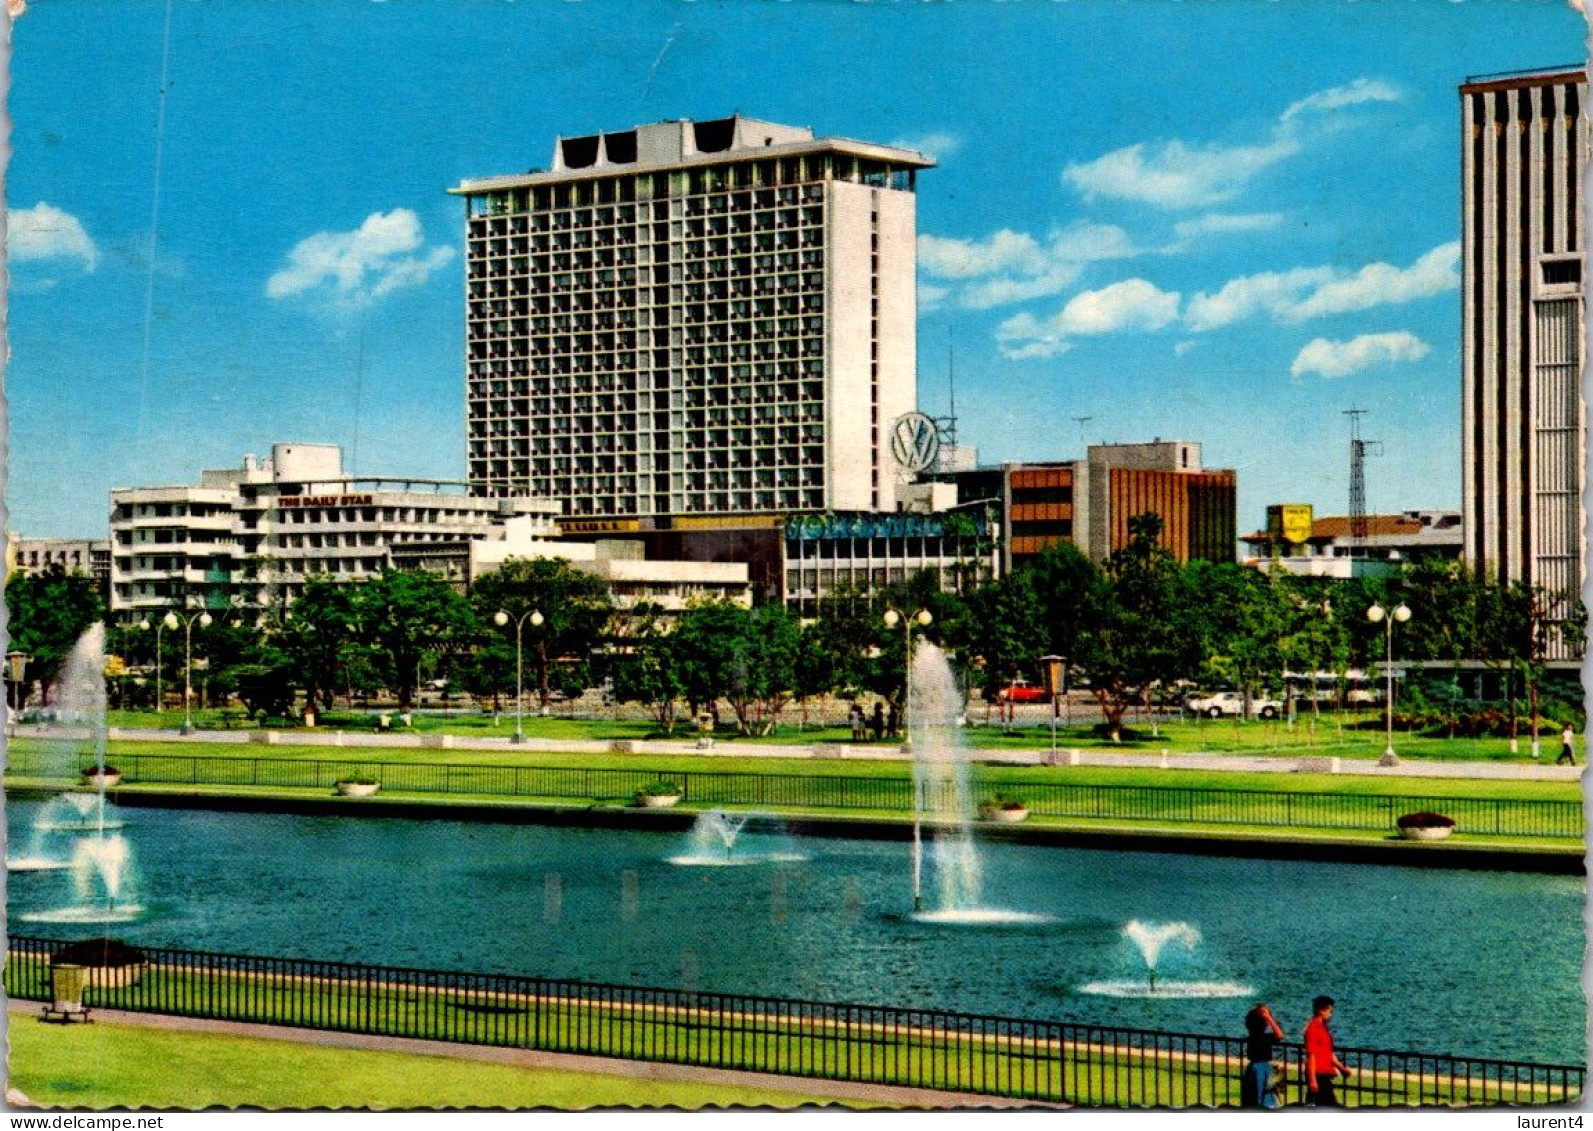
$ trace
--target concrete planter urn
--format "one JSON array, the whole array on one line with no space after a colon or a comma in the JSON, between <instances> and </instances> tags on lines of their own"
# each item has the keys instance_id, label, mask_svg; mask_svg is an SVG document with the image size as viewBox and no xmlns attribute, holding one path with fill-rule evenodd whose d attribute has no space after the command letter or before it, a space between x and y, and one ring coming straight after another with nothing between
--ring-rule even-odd
<instances>
[{"instance_id":1,"label":"concrete planter urn","mask_svg":"<svg viewBox=\"0 0 1593 1131\"><path fill-rule=\"evenodd\" d=\"M675 782L661 780L642 787L635 795L634 803L639 807L650 808L667 808L676 805L682 798L682 790Z\"/></svg>"},{"instance_id":2,"label":"concrete planter urn","mask_svg":"<svg viewBox=\"0 0 1593 1131\"><path fill-rule=\"evenodd\" d=\"M374 781L344 780L335 783L336 791L342 796L357 798L369 797L377 793L380 788L380 783Z\"/></svg>"},{"instance_id":3,"label":"concrete planter urn","mask_svg":"<svg viewBox=\"0 0 1593 1131\"><path fill-rule=\"evenodd\" d=\"M50 963L53 971L61 971L67 982L76 979L79 985L100 989L118 989L136 984L150 967L147 956L141 951L118 940L90 940L66 946L51 956Z\"/></svg>"},{"instance_id":4,"label":"concrete planter urn","mask_svg":"<svg viewBox=\"0 0 1593 1131\"><path fill-rule=\"evenodd\" d=\"M1433 841L1445 839L1454 832L1453 826L1425 828L1417 827L1401 827L1400 832L1401 836L1407 839L1419 841Z\"/></svg>"},{"instance_id":5,"label":"concrete planter urn","mask_svg":"<svg viewBox=\"0 0 1593 1131\"><path fill-rule=\"evenodd\" d=\"M1396 826L1400 835L1407 839L1421 841L1437 841L1448 837L1455 831L1456 823L1454 819L1440 813L1425 811L1403 815L1396 820Z\"/></svg>"}]
</instances>

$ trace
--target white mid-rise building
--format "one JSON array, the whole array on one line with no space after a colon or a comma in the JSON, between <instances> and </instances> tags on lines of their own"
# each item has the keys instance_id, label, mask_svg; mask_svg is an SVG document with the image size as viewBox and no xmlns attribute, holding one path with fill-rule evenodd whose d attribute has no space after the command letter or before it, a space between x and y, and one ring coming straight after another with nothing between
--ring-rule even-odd
<instances>
[{"instance_id":1,"label":"white mid-rise building","mask_svg":"<svg viewBox=\"0 0 1593 1131\"><path fill-rule=\"evenodd\" d=\"M312 576L358 581L393 567L395 553L430 543L484 538L509 519L519 516L545 538L557 532L558 503L521 497L484 498L467 494L463 482L357 477L344 473L340 447L321 444L275 444L270 459L245 458L242 468L203 471L199 485L118 489L111 492L111 609L119 613L192 605L208 607L262 607L291 601Z\"/></svg>"}]
</instances>

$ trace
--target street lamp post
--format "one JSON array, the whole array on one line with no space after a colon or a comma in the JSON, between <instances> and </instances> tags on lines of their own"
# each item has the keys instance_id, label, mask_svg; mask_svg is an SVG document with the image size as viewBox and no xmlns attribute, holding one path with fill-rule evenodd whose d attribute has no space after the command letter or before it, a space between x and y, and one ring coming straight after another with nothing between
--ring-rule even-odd
<instances>
[{"instance_id":1,"label":"street lamp post","mask_svg":"<svg viewBox=\"0 0 1593 1131\"><path fill-rule=\"evenodd\" d=\"M1389 766L1397 765L1399 761L1392 744L1392 726L1394 675L1392 659L1392 636L1393 626L1396 621L1403 623L1409 620L1412 614L1408 606L1402 603L1389 612L1379 604L1374 603L1367 611L1368 620L1375 624L1384 623L1386 643L1385 664L1386 684L1385 697L1386 743L1385 750L1379 761L1380 765Z\"/></svg>"},{"instance_id":2,"label":"street lamp post","mask_svg":"<svg viewBox=\"0 0 1593 1131\"><path fill-rule=\"evenodd\" d=\"M1050 696L1052 705L1051 728L1051 762L1055 765L1057 754L1057 732L1059 720L1061 696L1065 691L1062 675L1066 661L1065 657L1055 654L1040 657L1045 679L1046 689Z\"/></svg>"},{"instance_id":3,"label":"street lamp post","mask_svg":"<svg viewBox=\"0 0 1593 1131\"><path fill-rule=\"evenodd\" d=\"M164 619L155 623L156 643L156 692L154 704L154 708L157 715L157 724L163 707L163 694L162 677L163 673L162 648L162 634L166 627ZM137 626L140 631L149 631L152 626L148 618L139 620Z\"/></svg>"},{"instance_id":4,"label":"street lamp post","mask_svg":"<svg viewBox=\"0 0 1593 1131\"><path fill-rule=\"evenodd\" d=\"M536 628L544 623L543 615L538 610L533 610L515 618L503 610L494 614L494 623L502 627L513 621L515 625L516 645L516 728L510 742L522 745L526 740L523 727L523 626L528 621Z\"/></svg>"},{"instance_id":5,"label":"street lamp post","mask_svg":"<svg viewBox=\"0 0 1593 1131\"><path fill-rule=\"evenodd\" d=\"M22 651L13 651L6 654L9 681L12 689L12 708L9 713L10 733L15 734L16 720L26 702L26 690L23 682L27 664L33 657Z\"/></svg>"},{"instance_id":6,"label":"street lamp post","mask_svg":"<svg viewBox=\"0 0 1593 1131\"><path fill-rule=\"evenodd\" d=\"M904 692L901 716L901 723L904 736L903 750L911 750L911 732L909 728L909 705L911 686L912 650L911 630L914 623L926 628L934 620L928 610L921 609L910 618L888 607L882 617L885 627L892 629L901 622L904 632ZM924 796L924 773L920 759L915 758L913 764L914 792L914 811L912 853L913 908L915 912L922 911L922 868L923 858L921 833Z\"/></svg>"},{"instance_id":7,"label":"street lamp post","mask_svg":"<svg viewBox=\"0 0 1593 1131\"><path fill-rule=\"evenodd\" d=\"M180 734L188 735L194 732L191 709L192 631L194 624L198 623L201 628L209 627L213 622L212 616L207 612L201 612L185 618L179 616L173 612L168 612L161 622L166 629L175 630L180 624L184 627L185 637L184 697L184 720L180 728ZM157 634L157 647L160 640Z\"/></svg>"}]
</instances>

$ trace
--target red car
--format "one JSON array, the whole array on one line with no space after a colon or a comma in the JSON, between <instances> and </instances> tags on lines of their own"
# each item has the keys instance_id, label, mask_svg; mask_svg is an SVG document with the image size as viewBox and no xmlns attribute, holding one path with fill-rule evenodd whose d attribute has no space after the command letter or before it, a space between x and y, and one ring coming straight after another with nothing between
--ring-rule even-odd
<instances>
[{"instance_id":1,"label":"red car","mask_svg":"<svg viewBox=\"0 0 1593 1131\"><path fill-rule=\"evenodd\" d=\"M1032 684L1019 678L998 692L998 701L1014 703L1037 702L1047 702L1050 698L1044 687Z\"/></svg>"}]
</instances>

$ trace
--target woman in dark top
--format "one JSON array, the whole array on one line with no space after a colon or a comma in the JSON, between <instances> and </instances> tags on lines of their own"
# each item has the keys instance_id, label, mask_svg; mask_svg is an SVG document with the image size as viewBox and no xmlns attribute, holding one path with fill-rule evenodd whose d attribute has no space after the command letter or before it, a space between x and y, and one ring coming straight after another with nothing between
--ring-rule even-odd
<instances>
[{"instance_id":1,"label":"woman in dark top","mask_svg":"<svg viewBox=\"0 0 1593 1131\"><path fill-rule=\"evenodd\" d=\"M1273 1109L1281 1106L1274 1089L1274 1054L1276 1045L1285 1038L1283 1031L1265 1003L1256 1005L1245 1017L1247 1062L1241 1082L1241 1107Z\"/></svg>"}]
</instances>

